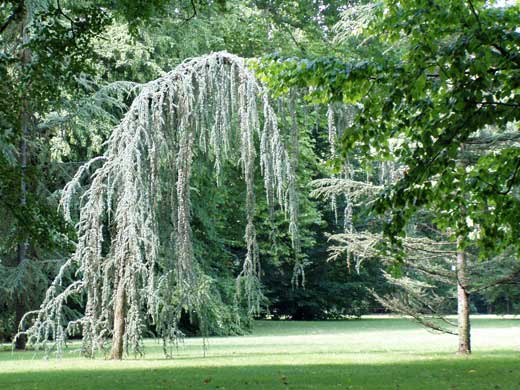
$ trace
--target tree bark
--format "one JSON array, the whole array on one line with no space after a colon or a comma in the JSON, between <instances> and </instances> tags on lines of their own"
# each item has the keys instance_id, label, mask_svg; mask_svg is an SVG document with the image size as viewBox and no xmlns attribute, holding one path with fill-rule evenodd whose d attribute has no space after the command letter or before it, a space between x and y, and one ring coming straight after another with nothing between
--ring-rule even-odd
<instances>
[{"instance_id":1,"label":"tree bark","mask_svg":"<svg viewBox=\"0 0 520 390\"><path fill-rule=\"evenodd\" d=\"M22 138L20 148L20 205L23 212L27 205L27 192L26 173L28 158L28 153L27 140L30 131L29 126L30 116L27 103L23 103L21 118ZM15 299L15 329L18 329L22 318L26 310L26 305L24 297L19 294L16 294ZM28 240L24 237L22 242L19 242L17 246L17 256L16 265L19 266L26 260L27 255L27 251L29 244ZM26 335L21 335L16 340L15 345L15 349L20 350L24 350L26 345Z\"/></svg>"},{"instance_id":2,"label":"tree bark","mask_svg":"<svg viewBox=\"0 0 520 390\"><path fill-rule=\"evenodd\" d=\"M16 299L15 316L15 322L16 326L19 326L20 322L26 311L26 307L24 303L24 301L22 297L17 297ZM27 338L25 334L22 334L17 337L15 341L15 349L18 350L25 350L27 341Z\"/></svg>"},{"instance_id":3,"label":"tree bark","mask_svg":"<svg viewBox=\"0 0 520 390\"><path fill-rule=\"evenodd\" d=\"M22 98L22 104L20 116L20 128L21 132L20 151L20 205L23 213L27 205L27 166L29 158L28 141L31 134L31 121L32 115L28 96L24 95ZM15 329L19 329L18 328L27 308L24 297L17 293L15 308ZM19 242L17 246L17 266L19 266L26 260L29 243L28 239L24 237L22 242ZM29 48L23 48L21 54L21 61L24 68L30 65L32 54ZM20 350L25 350L27 339L26 335L20 335L15 342L15 349ZM21 36L24 43L27 41L27 16L25 12L21 27Z\"/></svg>"},{"instance_id":4,"label":"tree bark","mask_svg":"<svg viewBox=\"0 0 520 390\"><path fill-rule=\"evenodd\" d=\"M470 297L467 289L466 266L466 257L464 251L460 247L460 238L457 253L457 295L458 317L458 335L459 339L458 346L458 354L471 354L470 324L470 306L469 308Z\"/></svg>"},{"instance_id":5,"label":"tree bark","mask_svg":"<svg viewBox=\"0 0 520 390\"><path fill-rule=\"evenodd\" d=\"M123 344L125 328L125 292L124 283L121 279L119 281L116 294L116 298L114 304L114 315L113 336L111 354L111 360L122 360L123 356Z\"/></svg>"}]
</instances>

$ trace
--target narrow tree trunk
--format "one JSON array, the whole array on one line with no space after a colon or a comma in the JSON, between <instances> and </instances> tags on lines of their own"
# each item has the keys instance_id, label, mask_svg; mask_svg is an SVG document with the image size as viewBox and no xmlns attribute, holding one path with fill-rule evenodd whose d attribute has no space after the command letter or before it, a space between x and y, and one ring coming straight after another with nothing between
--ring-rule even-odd
<instances>
[{"instance_id":1,"label":"narrow tree trunk","mask_svg":"<svg viewBox=\"0 0 520 390\"><path fill-rule=\"evenodd\" d=\"M122 360L123 354L123 341L125 329L125 293L124 282L120 280L117 287L116 298L114 304L114 318L113 335L111 355L111 360Z\"/></svg>"},{"instance_id":2,"label":"narrow tree trunk","mask_svg":"<svg viewBox=\"0 0 520 390\"><path fill-rule=\"evenodd\" d=\"M23 213L27 205L27 167L29 158L28 141L31 134L31 107L27 96L22 96L22 103L20 117L21 140L20 145L20 205ZM15 298L15 329L18 329L22 318L27 308L24 297L18 294ZM22 242L19 242L17 248L17 266L19 266L26 260L29 243L28 239L24 237ZM22 59L22 65L25 67L29 66L31 59L31 52L28 48L24 48L21 53ZM15 342L15 349L20 350L25 350L27 339L25 335L20 335ZM26 16L22 25L22 39L24 43L27 41L26 31L27 23Z\"/></svg>"},{"instance_id":3,"label":"narrow tree trunk","mask_svg":"<svg viewBox=\"0 0 520 390\"><path fill-rule=\"evenodd\" d=\"M15 316L15 323L18 328L22 318L26 311L26 307L22 298L23 297L17 297L16 299ZM27 341L27 336L23 334L16 338L15 343L15 349L18 350L25 350Z\"/></svg>"},{"instance_id":4,"label":"narrow tree trunk","mask_svg":"<svg viewBox=\"0 0 520 390\"><path fill-rule=\"evenodd\" d=\"M459 337L458 352L460 354L471 354L470 326L470 319L469 294L467 290L466 265L466 257L464 252L459 246L457 250L457 292L458 314L458 333Z\"/></svg>"},{"instance_id":5,"label":"narrow tree trunk","mask_svg":"<svg viewBox=\"0 0 520 390\"><path fill-rule=\"evenodd\" d=\"M27 139L30 131L29 128L30 115L28 109L28 105L24 101L22 108L21 118L20 122L22 131L22 138L20 148L20 205L23 211L27 205L27 192L26 173L28 157ZM20 293L15 295L15 329L19 328L21 320L27 309L24 297ZM23 238L23 241L18 243L17 250L17 256L16 265L19 266L26 260L29 243L27 238ZM26 335L20 335L15 342L15 349L20 350L24 350L26 345Z\"/></svg>"}]
</instances>

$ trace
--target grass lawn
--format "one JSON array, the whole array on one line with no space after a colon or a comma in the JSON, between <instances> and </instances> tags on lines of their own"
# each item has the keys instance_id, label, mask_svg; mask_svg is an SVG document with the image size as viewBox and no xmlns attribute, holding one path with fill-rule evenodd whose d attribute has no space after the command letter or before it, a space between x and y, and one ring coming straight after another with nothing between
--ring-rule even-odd
<instances>
[{"instance_id":1,"label":"grass lawn","mask_svg":"<svg viewBox=\"0 0 520 390\"><path fill-rule=\"evenodd\" d=\"M200 338L187 339L173 360L163 359L161 347L152 340L147 341L146 357L139 360L130 359L120 362L107 361L102 359L90 360L78 357L76 352L69 352L60 360L55 359L45 360L31 352L14 353L0 352L0 390L31 389L221 389L448 389L489 389L520 390L520 320L489 318L476 318L473 322L473 355L469 357L455 356L457 340L454 336L433 334L406 320L392 318L370 319L318 322L258 321L251 336L210 338L207 354L204 358Z\"/></svg>"}]
</instances>

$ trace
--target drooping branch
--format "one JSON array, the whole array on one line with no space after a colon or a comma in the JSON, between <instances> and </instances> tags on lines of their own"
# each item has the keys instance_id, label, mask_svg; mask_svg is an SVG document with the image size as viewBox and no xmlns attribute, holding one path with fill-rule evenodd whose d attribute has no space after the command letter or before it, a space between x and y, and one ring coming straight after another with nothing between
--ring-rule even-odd
<instances>
[{"instance_id":1,"label":"drooping branch","mask_svg":"<svg viewBox=\"0 0 520 390\"><path fill-rule=\"evenodd\" d=\"M143 86L124 117L109 138L104 155L87 163L64 189L62 204L67 220L73 221L75 199L79 201L78 241L75 253L62 269L47 295L31 327L20 330L29 336L29 342L41 345L52 337L59 351L63 348L67 334L75 331L83 333L83 351L93 357L99 350L103 351L116 326L114 315L114 303L118 298L125 316L124 346L142 354L142 337L146 321L154 322L165 340L174 340L180 333L177 326L183 311L198 314L201 323L216 298L212 294L212 282L204 273L194 254L190 218L190 182L193 159L202 157L213 161L217 184L225 161L240 162L246 186L246 217L245 238L247 250L242 270L237 281L238 294L246 294L250 314L259 311L262 297L259 284L260 264L254 223L255 199L254 193L255 145L260 144L259 161L269 202L276 202L290 214L292 234L296 234L297 198L293 193L295 176L268 92L257 80L242 58L223 52L219 52L184 62L168 74ZM62 309L71 294L86 294L85 315L67 324ZM171 209L171 232L159 234L158 222L159 206ZM68 272L78 276L73 288L63 285L62 275ZM82 193L78 192L86 181L90 183ZM164 180L173 185L173 189L161 184ZM101 163L93 173L89 170Z\"/></svg>"}]
</instances>

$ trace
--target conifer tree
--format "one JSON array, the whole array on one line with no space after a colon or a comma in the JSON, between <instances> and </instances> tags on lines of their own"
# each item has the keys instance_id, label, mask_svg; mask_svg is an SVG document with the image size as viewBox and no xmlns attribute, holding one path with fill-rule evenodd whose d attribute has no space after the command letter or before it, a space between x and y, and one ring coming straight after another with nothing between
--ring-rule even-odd
<instances>
[{"instance_id":1,"label":"conifer tree","mask_svg":"<svg viewBox=\"0 0 520 390\"><path fill-rule=\"evenodd\" d=\"M112 359L122 359L124 346L142 354L142 336L146 319L151 318L164 340L174 341L179 333L178 324L183 310L199 315L203 324L205 312L213 306L211 279L203 273L194 256L190 217L190 182L194 158L207 158L213 162L215 179L217 183L225 160L240 164L246 187L246 215L245 237L247 250L242 270L237 280L237 294L246 298L251 315L259 311L261 299L258 249L254 222L255 196L253 189L255 160L259 144L259 160L270 207L276 202L290 214L290 229L297 245L297 201L294 189L294 173L268 92L247 67L245 60L223 51L184 62L166 75L145 85L110 138L104 155L93 159L83 166L64 190L61 202L67 221L71 221L75 206L79 202L78 242L74 254L61 269L39 311L27 315L35 315L34 323L25 331L23 322L21 335L26 334L32 344L45 345L51 336L60 353L68 334L79 331L83 334L83 351L90 356L106 348L107 338L112 337ZM85 293L87 298L84 316L66 324L62 309L71 295ZM160 240L157 215L160 208L170 209L170 240ZM77 280L66 286L62 286L63 276L69 272L76 272ZM90 184L81 192L86 179ZM164 270L159 275L156 271L158 266Z\"/></svg>"}]
</instances>

